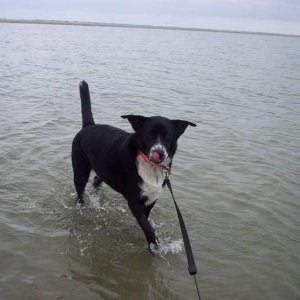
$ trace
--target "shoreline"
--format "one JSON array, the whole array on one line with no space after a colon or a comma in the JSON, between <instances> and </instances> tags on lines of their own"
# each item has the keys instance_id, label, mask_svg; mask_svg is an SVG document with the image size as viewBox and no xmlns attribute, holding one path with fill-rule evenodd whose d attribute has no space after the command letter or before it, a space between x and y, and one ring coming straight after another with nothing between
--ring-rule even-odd
<instances>
[{"instance_id":1,"label":"shoreline","mask_svg":"<svg viewBox=\"0 0 300 300\"><path fill-rule=\"evenodd\" d=\"M80 21L70 21L50 20L46 20L34 19L30 20L24 19L10 19L0 18L0 23L26 24L49 25L58 25L81 26L107 27L127 28L140 29L152 29L185 31L206 32L234 33L235 34L251 34L260 35L277 36L296 37L300 37L300 35L294 34L272 33L264 32L227 30L211 29L200 28L188 27L166 26L146 25L123 24L115 23L90 22Z\"/></svg>"}]
</instances>

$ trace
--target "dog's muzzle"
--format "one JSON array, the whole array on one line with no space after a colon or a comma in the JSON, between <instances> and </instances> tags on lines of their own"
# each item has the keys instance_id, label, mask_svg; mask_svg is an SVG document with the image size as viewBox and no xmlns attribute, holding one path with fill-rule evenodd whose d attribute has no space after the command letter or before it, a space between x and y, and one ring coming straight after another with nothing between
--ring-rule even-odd
<instances>
[{"instance_id":1,"label":"dog's muzzle","mask_svg":"<svg viewBox=\"0 0 300 300\"><path fill-rule=\"evenodd\" d=\"M167 159L168 155L166 150L164 146L162 145L155 145L150 149L149 158L150 161L157 164L163 162Z\"/></svg>"}]
</instances>

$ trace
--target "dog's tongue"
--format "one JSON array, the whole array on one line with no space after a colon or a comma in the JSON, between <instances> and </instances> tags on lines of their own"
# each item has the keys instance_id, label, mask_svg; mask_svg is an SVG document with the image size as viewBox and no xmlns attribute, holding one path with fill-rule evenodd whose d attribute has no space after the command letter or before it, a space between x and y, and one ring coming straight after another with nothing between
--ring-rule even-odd
<instances>
[{"instance_id":1,"label":"dog's tongue","mask_svg":"<svg viewBox=\"0 0 300 300\"><path fill-rule=\"evenodd\" d=\"M150 160L155 163L159 163L160 161L160 156L158 152L156 151L154 151L151 153Z\"/></svg>"}]
</instances>

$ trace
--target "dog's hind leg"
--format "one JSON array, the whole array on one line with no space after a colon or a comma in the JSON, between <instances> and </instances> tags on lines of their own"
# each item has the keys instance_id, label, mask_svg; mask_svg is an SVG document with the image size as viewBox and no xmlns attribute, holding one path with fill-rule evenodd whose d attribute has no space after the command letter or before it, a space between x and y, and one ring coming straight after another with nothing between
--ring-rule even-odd
<instances>
[{"instance_id":1,"label":"dog's hind leg","mask_svg":"<svg viewBox=\"0 0 300 300\"><path fill-rule=\"evenodd\" d=\"M88 181L91 169L91 166L87 158L75 147L73 147L72 152L72 161L74 176L74 183L77 194L77 201L82 204L84 202L83 199L83 195L85 187Z\"/></svg>"},{"instance_id":2,"label":"dog's hind leg","mask_svg":"<svg viewBox=\"0 0 300 300\"><path fill-rule=\"evenodd\" d=\"M96 175L94 178L93 182L93 186L95 189L99 187L101 184L103 180L99 177L101 176Z\"/></svg>"}]
</instances>

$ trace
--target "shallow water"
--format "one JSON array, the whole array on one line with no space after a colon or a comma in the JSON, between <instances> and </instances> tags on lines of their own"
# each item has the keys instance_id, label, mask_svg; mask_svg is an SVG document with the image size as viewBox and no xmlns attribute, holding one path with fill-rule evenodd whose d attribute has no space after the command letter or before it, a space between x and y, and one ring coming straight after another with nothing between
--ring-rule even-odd
<instances>
[{"instance_id":1,"label":"shallow water","mask_svg":"<svg viewBox=\"0 0 300 300\"><path fill-rule=\"evenodd\" d=\"M70 154L70 147L73 137L81 125L78 85L83 78L90 84L94 116L97 121L131 130L129 124L118 116L131 113L187 119L198 124L197 128L189 128L181 139L173 165L172 183L177 200L186 222L199 272L197 276L202 299L300 299L300 263L300 153L300 38L240 34L67 26L0 24L0 102L1 106L0 123L0 192L0 299L197 299L193 280L188 273L178 222L171 198L166 190L154 209L151 218L162 245L160 257L152 257L147 251L144 237L122 197L104 185L101 190L95 191L88 184L85 204L82 208L75 205Z\"/></svg>"}]
</instances>

